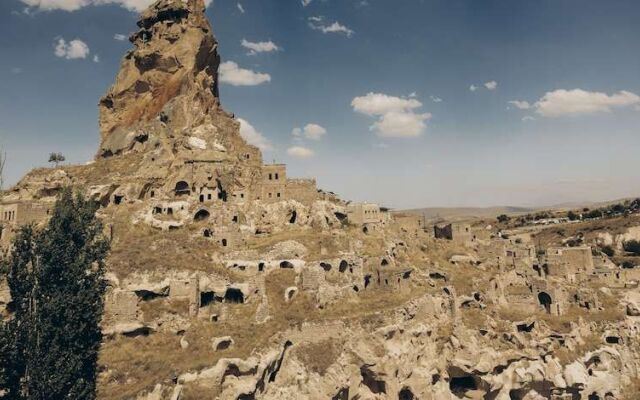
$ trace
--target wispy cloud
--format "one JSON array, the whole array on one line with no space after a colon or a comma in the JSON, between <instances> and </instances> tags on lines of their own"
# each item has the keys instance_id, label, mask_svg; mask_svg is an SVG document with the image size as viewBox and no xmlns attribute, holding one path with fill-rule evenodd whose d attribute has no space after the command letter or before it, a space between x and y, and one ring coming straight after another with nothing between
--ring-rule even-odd
<instances>
[{"instance_id":1,"label":"wispy cloud","mask_svg":"<svg viewBox=\"0 0 640 400\"><path fill-rule=\"evenodd\" d=\"M315 16L313 17L309 17L309 26L313 29L321 32L325 34L332 33L343 34L350 38L354 33L354 31L339 22L327 23L324 17L320 16Z\"/></svg>"},{"instance_id":2,"label":"wispy cloud","mask_svg":"<svg viewBox=\"0 0 640 400\"><path fill-rule=\"evenodd\" d=\"M257 147L263 151L269 151L273 149L271 142L259 131L251 124L247 121L241 118L237 119L240 124L240 134L248 143Z\"/></svg>"},{"instance_id":3,"label":"wispy cloud","mask_svg":"<svg viewBox=\"0 0 640 400\"><path fill-rule=\"evenodd\" d=\"M531 108L531 104L530 103L526 101L521 101L516 100L512 101L509 101L508 103L513 106L519 109L523 110L527 110Z\"/></svg>"},{"instance_id":4,"label":"wispy cloud","mask_svg":"<svg viewBox=\"0 0 640 400\"><path fill-rule=\"evenodd\" d=\"M640 96L632 92L623 90L610 95L602 92L593 92L580 89L564 90L566 89L560 89L548 92L536 102L532 104L527 101L513 100L508 103L521 110L535 110L535 113L544 117L557 117L612 112L614 108L635 107L640 107Z\"/></svg>"},{"instance_id":5,"label":"wispy cloud","mask_svg":"<svg viewBox=\"0 0 640 400\"><path fill-rule=\"evenodd\" d=\"M485 88L492 91L497 89L498 85L499 84L495 81L491 81L484 83Z\"/></svg>"},{"instance_id":6,"label":"wispy cloud","mask_svg":"<svg viewBox=\"0 0 640 400\"><path fill-rule=\"evenodd\" d=\"M292 146L287 149L287 154L293 157L303 159L309 158L313 157L314 153L313 150L310 149L306 147L300 146Z\"/></svg>"},{"instance_id":7,"label":"wispy cloud","mask_svg":"<svg viewBox=\"0 0 640 400\"><path fill-rule=\"evenodd\" d=\"M475 92L483 88L490 91L494 91L496 90L498 86L498 82L494 80L490 81L488 81L480 85L474 84L469 85L469 89L471 92Z\"/></svg>"},{"instance_id":8,"label":"wispy cloud","mask_svg":"<svg viewBox=\"0 0 640 400\"><path fill-rule=\"evenodd\" d=\"M278 51L282 49L271 41L252 42L245 39L241 40L241 45L245 48L249 50L248 54L253 55L260 53L268 53Z\"/></svg>"}]
</instances>

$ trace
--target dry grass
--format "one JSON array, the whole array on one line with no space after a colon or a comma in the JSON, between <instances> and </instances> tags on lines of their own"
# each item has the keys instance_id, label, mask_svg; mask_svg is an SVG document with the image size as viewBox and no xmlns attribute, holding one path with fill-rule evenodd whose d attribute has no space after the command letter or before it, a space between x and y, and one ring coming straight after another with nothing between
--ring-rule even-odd
<instances>
[{"instance_id":1,"label":"dry grass","mask_svg":"<svg viewBox=\"0 0 640 400\"><path fill-rule=\"evenodd\" d=\"M640 377L636 376L637 377L631 377L631 384L627 385L622 388L621 396L620 400L637 400L640 392Z\"/></svg>"},{"instance_id":2,"label":"dry grass","mask_svg":"<svg viewBox=\"0 0 640 400\"><path fill-rule=\"evenodd\" d=\"M554 354L559 360L562 365L566 365L571 363L575 361L581 357L588 352L593 351L597 349L603 345L601 335L593 333L585 337L583 337L584 343L580 343L574 348L570 350L566 347L562 347L556 350Z\"/></svg>"},{"instance_id":3,"label":"dry grass","mask_svg":"<svg viewBox=\"0 0 640 400\"><path fill-rule=\"evenodd\" d=\"M464 324L467 328L476 330L483 329L487 328L487 315L486 310L482 310L475 308L468 308L466 309L461 309L461 314L462 320Z\"/></svg>"},{"instance_id":4,"label":"dry grass","mask_svg":"<svg viewBox=\"0 0 640 400\"><path fill-rule=\"evenodd\" d=\"M342 343L337 343L333 338L316 343L303 344L295 348L294 354L310 370L322 376L323 376L331 365L336 362L342 351Z\"/></svg>"}]
</instances>

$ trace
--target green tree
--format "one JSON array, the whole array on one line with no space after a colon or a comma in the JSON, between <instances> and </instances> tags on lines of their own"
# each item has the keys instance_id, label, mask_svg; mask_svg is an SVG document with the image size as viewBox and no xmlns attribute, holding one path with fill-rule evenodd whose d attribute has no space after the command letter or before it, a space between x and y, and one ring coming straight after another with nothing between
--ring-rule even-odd
<instances>
[{"instance_id":1,"label":"green tree","mask_svg":"<svg viewBox=\"0 0 640 400\"><path fill-rule=\"evenodd\" d=\"M56 167L57 167L60 162L64 162L66 159L66 158L63 154L58 152L58 153L53 152L51 153L50 153L48 162L53 163L54 163Z\"/></svg>"},{"instance_id":2,"label":"green tree","mask_svg":"<svg viewBox=\"0 0 640 400\"><path fill-rule=\"evenodd\" d=\"M95 214L98 205L78 195L74 197L70 189L65 189L59 197L47 227L40 232L34 232L31 227L22 228L14 243L14 249L5 264L12 297L13 317L1 325L0 358L2 372L14 371L1 382L2 388L14 399L95 399L98 351L102 338L100 326L104 304L104 260L110 246L102 234L102 226Z\"/></svg>"},{"instance_id":3,"label":"green tree","mask_svg":"<svg viewBox=\"0 0 640 400\"><path fill-rule=\"evenodd\" d=\"M510 217L505 214L502 214L497 217L497 221L500 223L505 223L509 221L510 219Z\"/></svg>"}]
</instances>

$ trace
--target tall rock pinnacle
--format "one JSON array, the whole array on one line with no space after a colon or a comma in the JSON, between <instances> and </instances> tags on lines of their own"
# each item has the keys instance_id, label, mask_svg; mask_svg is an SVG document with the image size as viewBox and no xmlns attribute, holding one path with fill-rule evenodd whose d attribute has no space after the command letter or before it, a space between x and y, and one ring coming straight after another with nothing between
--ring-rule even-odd
<instances>
[{"instance_id":1,"label":"tall rock pinnacle","mask_svg":"<svg viewBox=\"0 0 640 400\"><path fill-rule=\"evenodd\" d=\"M206 16L203 0L159 0L142 13L137 24L140 29L129 37L135 48L125 55L115 82L100 101L100 122L101 144L97 157L108 157L129 151L138 143L143 143L150 139L150 135L155 135L155 140L166 143L173 135L204 123L207 116L219 112L218 83L218 70L220 59L217 49L218 45Z\"/></svg>"}]
</instances>

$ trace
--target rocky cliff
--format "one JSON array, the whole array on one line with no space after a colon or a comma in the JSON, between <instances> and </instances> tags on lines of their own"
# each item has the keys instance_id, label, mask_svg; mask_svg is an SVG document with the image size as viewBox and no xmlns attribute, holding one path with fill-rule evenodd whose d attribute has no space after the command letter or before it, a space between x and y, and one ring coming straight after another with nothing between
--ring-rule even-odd
<instances>
[{"instance_id":1,"label":"rocky cliff","mask_svg":"<svg viewBox=\"0 0 640 400\"><path fill-rule=\"evenodd\" d=\"M149 143L155 147L160 143L170 145L176 138L176 134L201 126L221 111L218 93L218 70L220 59L217 49L218 45L206 16L203 0L160 0L144 12L137 23L139 30L129 37L135 48L124 56L116 81L100 101L100 125L101 141L98 157L108 157L129 151L138 143Z\"/></svg>"}]
</instances>

